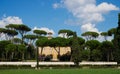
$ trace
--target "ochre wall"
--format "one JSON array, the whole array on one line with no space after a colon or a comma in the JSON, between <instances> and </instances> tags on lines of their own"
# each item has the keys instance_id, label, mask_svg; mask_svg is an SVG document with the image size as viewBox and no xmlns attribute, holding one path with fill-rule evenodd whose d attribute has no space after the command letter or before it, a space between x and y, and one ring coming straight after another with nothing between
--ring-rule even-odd
<instances>
[{"instance_id":1,"label":"ochre wall","mask_svg":"<svg viewBox=\"0 0 120 74\"><path fill-rule=\"evenodd\" d=\"M57 57L58 54L56 50L52 47L46 46L48 47L44 47L42 52L42 56L43 54L46 55L51 55L52 53L53 57L53 60L58 60ZM71 51L70 47L60 47L60 51L60 55L67 54L65 53L71 52ZM41 47L39 47L39 54L41 54ZM57 47L56 49L58 50L59 48Z\"/></svg>"}]
</instances>

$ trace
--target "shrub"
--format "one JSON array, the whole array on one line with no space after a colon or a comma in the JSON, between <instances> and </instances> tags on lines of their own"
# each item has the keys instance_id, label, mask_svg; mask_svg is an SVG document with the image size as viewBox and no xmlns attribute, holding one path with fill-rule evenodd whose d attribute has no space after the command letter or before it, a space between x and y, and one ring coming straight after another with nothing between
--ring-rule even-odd
<instances>
[{"instance_id":1,"label":"shrub","mask_svg":"<svg viewBox=\"0 0 120 74\"><path fill-rule=\"evenodd\" d=\"M46 57L45 55L44 61L51 61L51 60L53 57L53 55L47 55Z\"/></svg>"},{"instance_id":2,"label":"shrub","mask_svg":"<svg viewBox=\"0 0 120 74\"><path fill-rule=\"evenodd\" d=\"M68 53L61 55L59 58L60 61L70 61L70 58L71 56L69 51Z\"/></svg>"}]
</instances>

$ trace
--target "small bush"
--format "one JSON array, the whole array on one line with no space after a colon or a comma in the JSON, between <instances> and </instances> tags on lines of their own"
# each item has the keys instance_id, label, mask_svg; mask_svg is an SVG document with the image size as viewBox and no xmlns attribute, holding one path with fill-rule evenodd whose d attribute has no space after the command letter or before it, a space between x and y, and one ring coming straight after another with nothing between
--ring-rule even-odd
<instances>
[{"instance_id":1,"label":"small bush","mask_svg":"<svg viewBox=\"0 0 120 74\"><path fill-rule=\"evenodd\" d=\"M47 55L46 57L45 55L44 61L51 61L51 60L53 57L53 55Z\"/></svg>"},{"instance_id":2,"label":"small bush","mask_svg":"<svg viewBox=\"0 0 120 74\"><path fill-rule=\"evenodd\" d=\"M70 61L71 56L69 52L68 53L61 55L59 58L60 61Z\"/></svg>"}]
</instances>

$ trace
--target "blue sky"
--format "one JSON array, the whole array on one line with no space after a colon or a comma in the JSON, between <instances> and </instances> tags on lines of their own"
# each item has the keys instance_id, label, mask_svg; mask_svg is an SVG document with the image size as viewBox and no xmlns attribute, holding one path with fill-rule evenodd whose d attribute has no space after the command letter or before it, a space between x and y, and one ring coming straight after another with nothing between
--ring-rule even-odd
<instances>
[{"instance_id":1,"label":"blue sky","mask_svg":"<svg viewBox=\"0 0 120 74\"><path fill-rule=\"evenodd\" d=\"M0 27L4 27L6 25L10 23L22 23L28 26L33 29L33 28L46 29L51 31L54 32L54 36L57 36L58 31L61 29L69 29L77 32L78 36L80 36L80 34L86 31L94 31L99 32L106 31L111 28L113 27L117 27L118 15L118 14L120 11L120 0L0 0ZM84 11L85 13L82 12Z\"/></svg>"}]
</instances>

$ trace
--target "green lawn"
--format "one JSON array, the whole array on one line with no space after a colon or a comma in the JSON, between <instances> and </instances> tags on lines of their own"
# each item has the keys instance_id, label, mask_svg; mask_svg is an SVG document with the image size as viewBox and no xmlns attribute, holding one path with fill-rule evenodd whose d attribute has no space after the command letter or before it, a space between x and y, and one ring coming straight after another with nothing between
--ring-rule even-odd
<instances>
[{"instance_id":1,"label":"green lawn","mask_svg":"<svg viewBox=\"0 0 120 74\"><path fill-rule=\"evenodd\" d=\"M13 70L0 70L0 74L120 74L120 69L43 69L39 70L29 69L17 69Z\"/></svg>"}]
</instances>

